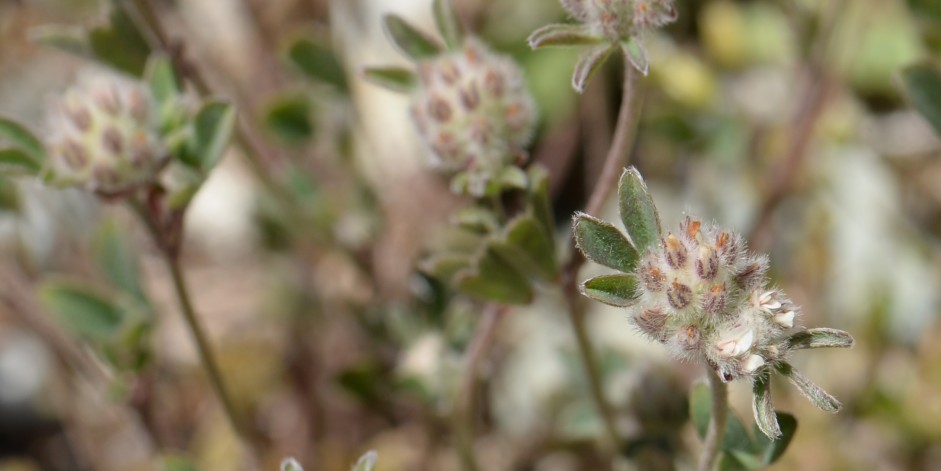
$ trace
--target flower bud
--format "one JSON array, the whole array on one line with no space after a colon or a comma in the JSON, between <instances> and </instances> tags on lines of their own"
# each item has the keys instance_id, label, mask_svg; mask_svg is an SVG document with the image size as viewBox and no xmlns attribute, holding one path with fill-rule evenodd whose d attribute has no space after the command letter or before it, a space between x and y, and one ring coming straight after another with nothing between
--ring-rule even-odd
<instances>
[{"instance_id":1,"label":"flower bud","mask_svg":"<svg viewBox=\"0 0 941 471\"><path fill-rule=\"evenodd\" d=\"M719 265L718 257L714 249L706 245L702 245L699 249L699 253L695 262L696 272L700 279L708 281L714 279L718 273Z\"/></svg>"},{"instance_id":2,"label":"flower bud","mask_svg":"<svg viewBox=\"0 0 941 471\"><path fill-rule=\"evenodd\" d=\"M638 328L645 334L656 340L662 341L665 337L665 332L664 330L667 318L667 314L661 309L655 308L651 308L638 312L633 319Z\"/></svg>"},{"instance_id":3,"label":"flower bud","mask_svg":"<svg viewBox=\"0 0 941 471\"><path fill-rule=\"evenodd\" d=\"M107 196L118 195L151 181L167 161L167 156L156 133L149 92L142 85L114 76L101 75L89 77L65 93L61 100L55 104L49 115L50 137L47 142L54 177L63 183L81 186Z\"/></svg>"},{"instance_id":4,"label":"flower bud","mask_svg":"<svg viewBox=\"0 0 941 471\"><path fill-rule=\"evenodd\" d=\"M420 88L412 98L411 114L421 138L431 151L434 164L448 171L468 170L479 174L473 178L486 181L495 176L503 167L513 164L529 142L536 122L536 114L533 100L526 88L521 69L510 59L493 53L477 40L468 40L461 51L440 55L418 64Z\"/></svg>"},{"instance_id":5,"label":"flower bud","mask_svg":"<svg viewBox=\"0 0 941 471\"><path fill-rule=\"evenodd\" d=\"M724 284L713 285L703 296L703 310L707 313L713 316L717 316L723 313L727 302L727 291Z\"/></svg>"},{"instance_id":6,"label":"flower bud","mask_svg":"<svg viewBox=\"0 0 941 471\"><path fill-rule=\"evenodd\" d=\"M650 261L649 260L640 266L640 275L646 289L651 292L657 292L662 291L666 277L662 270L661 270Z\"/></svg>"},{"instance_id":7,"label":"flower bud","mask_svg":"<svg viewBox=\"0 0 941 471\"><path fill-rule=\"evenodd\" d=\"M688 251L684 243L678 238L672 234L669 234L664 241L666 260L671 267L678 270L684 267L688 258Z\"/></svg>"},{"instance_id":8,"label":"flower bud","mask_svg":"<svg viewBox=\"0 0 941 471\"><path fill-rule=\"evenodd\" d=\"M699 349L701 345L701 334L699 328L694 325L688 325L679 329L676 335L677 342L681 348L689 352L691 352Z\"/></svg>"},{"instance_id":9,"label":"flower bud","mask_svg":"<svg viewBox=\"0 0 941 471\"><path fill-rule=\"evenodd\" d=\"M794 326L795 310L788 310L786 311L777 313L773 317L773 321L777 324L785 328L791 328Z\"/></svg>"},{"instance_id":10,"label":"flower bud","mask_svg":"<svg viewBox=\"0 0 941 471\"><path fill-rule=\"evenodd\" d=\"M693 293L690 287L675 280L674 280L667 293L667 297L670 304L674 309L680 310L685 308L691 304L693 296Z\"/></svg>"}]
</instances>

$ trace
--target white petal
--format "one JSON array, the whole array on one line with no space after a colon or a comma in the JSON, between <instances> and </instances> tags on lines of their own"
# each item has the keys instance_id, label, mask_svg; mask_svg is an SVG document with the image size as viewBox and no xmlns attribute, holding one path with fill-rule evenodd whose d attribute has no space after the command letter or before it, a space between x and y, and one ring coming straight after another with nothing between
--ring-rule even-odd
<instances>
[{"instance_id":1,"label":"white petal","mask_svg":"<svg viewBox=\"0 0 941 471\"><path fill-rule=\"evenodd\" d=\"M792 310L780 313L774 316L774 322L784 327L791 328L794 326L795 311Z\"/></svg>"},{"instance_id":2,"label":"white petal","mask_svg":"<svg viewBox=\"0 0 941 471\"><path fill-rule=\"evenodd\" d=\"M754 330L748 329L745 333L738 338L736 342L736 346L734 354L736 356L741 354L747 351L751 348L754 338Z\"/></svg>"},{"instance_id":3,"label":"white petal","mask_svg":"<svg viewBox=\"0 0 941 471\"><path fill-rule=\"evenodd\" d=\"M720 356L724 358L729 358L735 355L736 345L736 340L726 340L728 341L723 341L716 344L716 348Z\"/></svg>"},{"instance_id":4,"label":"white petal","mask_svg":"<svg viewBox=\"0 0 941 471\"><path fill-rule=\"evenodd\" d=\"M745 372L749 373L753 372L765 364L765 360L759 355L752 354L742 363L742 367Z\"/></svg>"}]
</instances>

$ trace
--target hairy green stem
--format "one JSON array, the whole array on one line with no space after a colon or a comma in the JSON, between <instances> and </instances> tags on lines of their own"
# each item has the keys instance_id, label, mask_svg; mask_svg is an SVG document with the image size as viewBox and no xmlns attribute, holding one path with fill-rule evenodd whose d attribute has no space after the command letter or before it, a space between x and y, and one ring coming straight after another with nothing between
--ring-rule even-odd
<instances>
[{"instance_id":1,"label":"hairy green stem","mask_svg":"<svg viewBox=\"0 0 941 471\"><path fill-rule=\"evenodd\" d=\"M641 76L626 59L624 66L625 71L622 100L611 146L606 157L602 172L586 207L587 214L597 214L615 187L622 170L629 160L629 150L635 139L643 101ZM586 259L576 250L572 258L563 270L561 281L568 304L568 312L575 336L581 362L588 378L590 391L594 405L602 420L606 438L606 449L610 452L616 451L621 442L615 423L613 409L604 395L602 375L599 370L597 359L589 337L585 323L584 303L577 289L577 273Z\"/></svg>"},{"instance_id":2,"label":"hairy green stem","mask_svg":"<svg viewBox=\"0 0 941 471\"><path fill-rule=\"evenodd\" d=\"M714 467L720 452L726 426L728 411L728 400L727 385L718 376L712 368L707 365L705 367L711 391L711 415L703 450L699 460L698 471L711 471Z\"/></svg>"}]
</instances>

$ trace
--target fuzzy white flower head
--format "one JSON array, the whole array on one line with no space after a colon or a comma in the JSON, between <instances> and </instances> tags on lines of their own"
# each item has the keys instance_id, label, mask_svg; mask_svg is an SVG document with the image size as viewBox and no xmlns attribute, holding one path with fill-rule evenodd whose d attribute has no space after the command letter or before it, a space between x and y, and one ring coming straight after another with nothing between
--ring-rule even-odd
<instances>
[{"instance_id":1,"label":"fuzzy white flower head","mask_svg":"<svg viewBox=\"0 0 941 471\"><path fill-rule=\"evenodd\" d=\"M786 329L793 327L798 309L778 290L768 289L766 277L767 261L765 257L748 254L740 236L714 227L704 229L699 221L687 218L676 233L668 233L659 244L648 249L637 265L635 274L640 283L641 293L632 318L638 329L651 337L668 345L675 356L684 359L705 359L726 381L750 375L767 362L778 360L774 346Z\"/></svg>"},{"instance_id":2,"label":"fuzzy white flower head","mask_svg":"<svg viewBox=\"0 0 941 471\"><path fill-rule=\"evenodd\" d=\"M167 161L167 156L156 133L154 113L149 92L143 85L112 74L99 73L83 77L54 104L48 115L50 131L46 144L50 153L52 169L57 181L64 184L80 186L103 195L116 195L133 189L152 180Z\"/></svg>"},{"instance_id":3,"label":"fuzzy white flower head","mask_svg":"<svg viewBox=\"0 0 941 471\"><path fill-rule=\"evenodd\" d=\"M485 180L507 165L515 163L531 139L536 122L536 114L534 102L526 87L522 71L510 58L493 53L477 40L468 38L461 50L436 56L419 63L419 88L412 98L411 113L420 135L434 157L433 164L449 171L467 170L479 173Z\"/></svg>"}]
</instances>

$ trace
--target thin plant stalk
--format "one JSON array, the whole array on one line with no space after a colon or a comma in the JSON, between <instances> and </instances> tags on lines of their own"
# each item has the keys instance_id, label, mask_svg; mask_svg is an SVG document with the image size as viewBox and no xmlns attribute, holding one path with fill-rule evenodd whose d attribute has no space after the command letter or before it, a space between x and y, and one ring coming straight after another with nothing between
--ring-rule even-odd
<instances>
[{"instance_id":1,"label":"thin plant stalk","mask_svg":"<svg viewBox=\"0 0 941 471\"><path fill-rule=\"evenodd\" d=\"M176 297L186 325L196 345L198 357L213 390L223 407L223 411L230 425L240 440L246 457L247 469L257 469L257 453L241 420L225 382L203 326L196 311L179 261L178 238L170 238L143 204L138 201L132 201L131 206L148 229L160 251L170 273Z\"/></svg>"},{"instance_id":2,"label":"thin plant stalk","mask_svg":"<svg viewBox=\"0 0 941 471\"><path fill-rule=\"evenodd\" d=\"M590 197L585 211L589 214L597 214L614 189L618 179L630 156L629 151L634 142L641 113L643 100L643 93L641 76L628 61L624 60L624 72L623 94L612 142L607 154L601 174ZM586 259L576 250L572 258L564 268L561 279L563 290L568 302L568 316L572 325L582 365L587 375L592 400L604 426L607 449L612 452L617 449L621 442L615 423L613 410L604 394L602 377L594 350L591 344L585 323L584 303L578 291L576 278L579 269Z\"/></svg>"},{"instance_id":3,"label":"thin plant stalk","mask_svg":"<svg viewBox=\"0 0 941 471\"><path fill-rule=\"evenodd\" d=\"M711 471L714 467L720 452L726 426L728 411L728 399L727 386L707 364L705 368L709 382L711 395L711 416L702 452L697 469L699 471Z\"/></svg>"}]
</instances>

